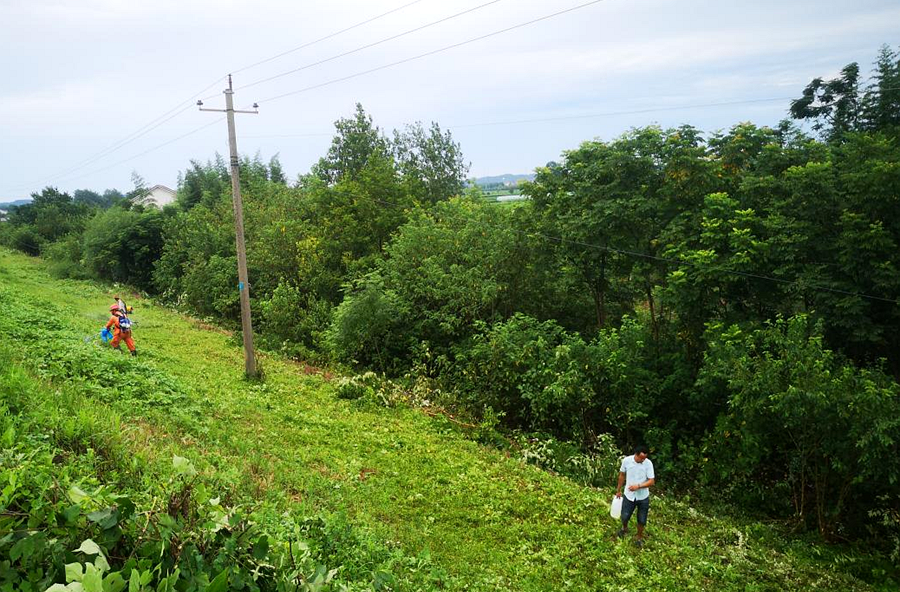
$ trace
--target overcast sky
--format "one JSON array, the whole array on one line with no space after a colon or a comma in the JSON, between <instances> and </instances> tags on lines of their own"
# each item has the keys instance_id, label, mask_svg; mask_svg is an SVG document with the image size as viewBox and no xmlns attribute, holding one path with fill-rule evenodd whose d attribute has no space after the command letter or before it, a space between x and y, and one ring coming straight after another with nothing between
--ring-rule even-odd
<instances>
[{"instance_id":1,"label":"overcast sky","mask_svg":"<svg viewBox=\"0 0 900 592\"><path fill-rule=\"evenodd\" d=\"M264 83L242 87L484 4L489 0L421 0L373 22L254 67L243 68L404 5L413 0L255 0L0 0L0 202L20 198L49 184L64 189L130 189L132 170L151 183L176 187L177 175L193 159L204 161L227 151L227 130L216 114L189 108L199 92L210 108L223 106L224 75L234 71L237 107L260 101L260 114L237 116L239 152L269 158L277 153L291 178L306 171L327 150L334 120L351 114L357 101L388 131L414 121L435 121L451 130L471 165L471 176L529 172L590 138L610 139L635 126L692 124L708 132L742 121L773 125L785 116L789 97L796 97L812 77L833 75L845 64L858 60L867 74L881 43L900 46L900 4L895 0L606 0L550 19L417 60L281 98L276 97L454 44L582 4L588 0L498 0L468 14L359 52ZM133 141L91 159L176 107L175 117ZM778 100L715 106L709 104L773 98ZM510 123L501 122L568 117L554 121Z\"/></svg>"}]
</instances>

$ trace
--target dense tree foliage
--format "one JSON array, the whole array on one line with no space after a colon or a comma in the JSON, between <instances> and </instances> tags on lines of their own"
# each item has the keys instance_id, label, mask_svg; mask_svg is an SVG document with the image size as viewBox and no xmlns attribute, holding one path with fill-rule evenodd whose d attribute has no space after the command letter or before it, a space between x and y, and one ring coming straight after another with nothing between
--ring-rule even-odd
<instances>
[{"instance_id":1,"label":"dense tree foliage","mask_svg":"<svg viewBox=\"0 0 900 592\"><path fill-rule=\"evenodd\" d=\"M859 131L879 131L896 137L900 132L900 53L885 45L880 49L871 81L865 89L860 78L860 66L854 62L844 67L837 78L826 81L821 78L814 78L804 90L802 97L792 102L790 111L793 118L811 121L813 129L823 137L831 141L839 141L846 132Z\"/></svg>"}]
</instances>

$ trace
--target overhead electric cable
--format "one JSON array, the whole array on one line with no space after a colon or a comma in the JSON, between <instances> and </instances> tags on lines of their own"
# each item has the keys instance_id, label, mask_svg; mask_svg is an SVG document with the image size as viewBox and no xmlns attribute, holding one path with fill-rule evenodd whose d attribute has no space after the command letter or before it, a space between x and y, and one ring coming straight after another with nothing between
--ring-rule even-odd
<instances>
[{"instance_id":1,"label":"overhead electric cable","mask_svg":"<svg viewBox=\"0 0 900 592\"><path fill-rule=\"evenodd\" d=\"M67 177L67 180L73 180L101 172L133 160L197 133L211 126L224 120L226 118L222 117L211 122L198 127L190 131L148 149L140 153L101 168L80 175Z\"/></svg>"},{"instance_id":2,"label":"overhead electric cable","mask_svg":"<svg viewBox=\"0 0 900 592\"><path fill-rule=\"evenodd\" d=\"M469 44L543 21L600 3L606 0L593 0L588 2L499 30L417 55L342 77L258 101L258 103L271 102L276 100L327 86L410 62Z\"/></svg>"},{"instance_id":3,"label":"overhead electric cable","mask_svg":"<svg viewBox=\"0 0 900 592\"><path fill-rule=\"evenodd\" d=\"M476 11L497 3L503 0L492 0L443 18L424 24L394 35L356 48L339 54L261 79L236 88L236 90L240 90L248 88L286 76L362 51L434 26L459 17Z\"/></svg>"},{"instance_id":4,"label":"overhead electric cable","mask_svg":"<svg viewBox=\"0 0 900 592\"><path fill-rule=\"evenodd\" d=\"M770 97L762 98L680 105L655 107L633 110L614 111L599 113L565 116L472 123L447 125L445 129L459 129L477 127L496 126L574 120L578 120L625 115L681 110L697 108L709 108L713 107L779 101L789 99L789 97ZM260 135L246 135L245 138L286 138L331 136L334 132L316 132L316 133Z\"/></svg>"},{"instance_id":5,"label":"overhead electric cable","mask_svg":"<svg viewBox=\"0 0 900 592\"><path fill-rule=\"evenodd\" d=\"M448 125L447 129L458 129L476 127L496 126L571 120L576 120L616 116L680 110L696 108L706 108L778 101L789 100L791 97L770 97L763 98L716 102L685 105L677 105L645 108L641 109L578 115L540 118L514 120Z\"/></svg>"},{"instance_id":6,"label":"overhead electric cable","mask_svg":"<svg viewBox=\"0 0 900 592\"><path fill-rule=\"evenodd\" d=\"M226 76L223 76L147 124L121 140L66 169L34 183L19 186L23 189L35 184L66 177L75 172L128 144L170 120L193 105L192 101L223 80ZM268 62L347 32L380 19L422 2L426 0L415 0L345 28L312 41L233 71L232 73L245 71ZM183 109L171 117L167 117L182 106L186 102L192 102ZM217 93L203 98L204 100L218 96Z\"/></svg>"},{"instance_id":7,"label":"overhead electric cable","mask_svg":"<svg viewBox=\"0 0 900 592\"><path fill-rule=\"evenodd\" d=\"M94 156L103 154L104 156L110 152L116 151L122 147L143 136L182 113L194 105L193 101L199 96L226 78L224 76L217 79L193 95L177 104L173 108L152 120L128 136ZM93 161L95 157L89 157L89 160Z\"/></svg>"},{"instance_id":8,"label":"overhead electric cable","mask_svg":"<svg viewBox=\"0 0 900 592\"><path fill-rule=\"evenodd\" d=\"M387 16L424 1L425 0L415 0L413 1L350 26L312 41L282 52L231 72L236 74L269 62L284 56L332 38L349 31Z\"/></svg>"},{"instance_id":9,"label":"overhead electric cable","mask_svg":"<svg viewBox=\"0 0 900 592\"><path fill-rule=\"evenodd\" d=\"M46 177L29 185L41 184L46 182L68 177L72 173L79 171L86 166L111 154L174 118L193 106L192 101L225 78L221 77L188 98L179 102L176 106L157 117L138 129L104 149L55 174ZM28 188L24 184L22 188Z\"/></svg>"}]
</instances>

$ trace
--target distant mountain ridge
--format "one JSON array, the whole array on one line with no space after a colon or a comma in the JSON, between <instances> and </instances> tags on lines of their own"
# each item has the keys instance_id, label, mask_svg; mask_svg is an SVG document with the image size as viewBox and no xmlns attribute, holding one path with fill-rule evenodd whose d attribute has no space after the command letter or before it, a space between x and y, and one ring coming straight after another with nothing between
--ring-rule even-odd
<instances>
[{"instance_id":1,"label":"distant mountain ridge","mask_svg":"<svg viewBox=\"0 0 900 592\"><path fill-rule=\"evenodd\" d=\"M32 201L29 199L20 199L10 202L6 202L0 203L0 210L8 210L12 207L26 204Z\"/></svg>"}]
</instances>

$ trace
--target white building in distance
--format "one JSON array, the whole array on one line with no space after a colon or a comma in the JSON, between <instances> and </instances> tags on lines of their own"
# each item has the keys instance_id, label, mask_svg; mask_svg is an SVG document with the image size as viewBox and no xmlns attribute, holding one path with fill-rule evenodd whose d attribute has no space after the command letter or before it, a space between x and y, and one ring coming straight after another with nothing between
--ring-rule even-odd
<instances>
[{"instance_id":1,"label":"white building in distance","mask_svg":"<svg viewBox=\"0 0 900 592\"><path fill-rule=\"evenodd\" d=\"M148 190L148 194L144 201L149 204L152 203L161 208L166 205L173 203L175 201L176 191L162 185L155 185Z\"/></svg>"}]
</instances>

